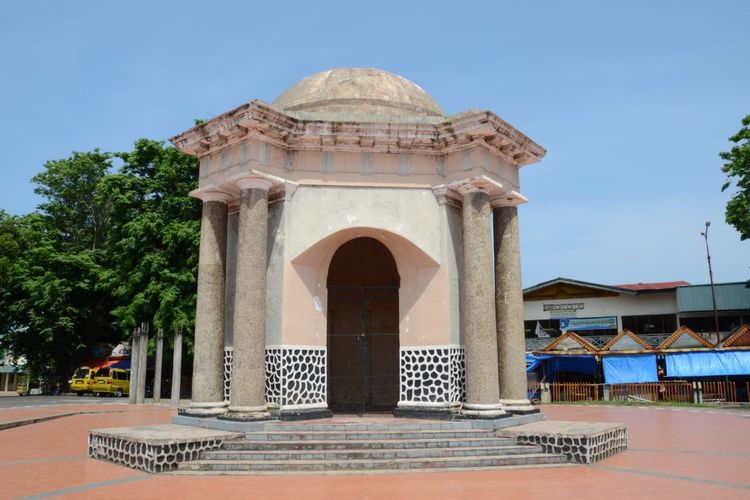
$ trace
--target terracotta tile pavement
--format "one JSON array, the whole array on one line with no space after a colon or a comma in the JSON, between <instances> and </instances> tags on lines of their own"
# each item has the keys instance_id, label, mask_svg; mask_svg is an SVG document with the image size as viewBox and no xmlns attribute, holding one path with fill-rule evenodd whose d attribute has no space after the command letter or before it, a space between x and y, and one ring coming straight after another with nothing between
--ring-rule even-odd
<instances>
[{"instance_id":1,"label":"terracotta tile pavement","mask_svg":"<svg viewBox=\"0 0 750 500\"><path fill-rule=\"evenodd\" d=\"M67 417L0 432L0 498L99 498L116 499L181 498L258 498L262 497L320 499L355 498L378 499L500 498L579 499L635 499L750 498L750 413L709 412L704 410L585 406L546 406L544 411L548 418L563 420L624 422L629 426L630 450L591 467L489 471L327 476L202 476L150 475L86 458L86 438L88 429L93 428L168 422L174 411L162 406L147 405L142 407L122 406L128 413L107 413ZM112 407L98 407L91 411L110 411ZM74 411L80 408L67 405L62 411Z\"/></svg>"}]
</instances>

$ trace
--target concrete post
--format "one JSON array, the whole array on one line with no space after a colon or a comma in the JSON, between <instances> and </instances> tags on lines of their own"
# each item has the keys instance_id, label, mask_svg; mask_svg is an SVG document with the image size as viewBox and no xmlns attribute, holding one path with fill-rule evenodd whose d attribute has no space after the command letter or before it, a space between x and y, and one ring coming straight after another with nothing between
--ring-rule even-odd
<instances>
[{"instance_id":1,"label":"concrete post","mask_svg":"<svg viewBox=\"0 0 750 500\"><path fill-rule=\"evenodd\" d=\"M229 412L224 418L235 420L253 420L264 419L270 417L265 400L265 356L267 245L268 217L268 191L271 186L271 181L257 178L245 178L237 182L240 192L240 201L237 246L233 340L234 353Z\"/></svg>"},{"instance_id":2,"label":"concrete post","mask_svg":"<svg viewBox=\"0 0 750 500\"><path fill-rule=\"evenodd\" d=\"M182 369L181 371L182 357L182 337L183 333L181 327L178 327L175 333L174 341L173 358L172 383L171 388L171 404L174 406L178 406L180 401L181 377Z\"/></svg>"},{"instance_id":3,"label":"concrete post","mask_svg":"<svg viewBox=\"0 0 750 500\"><path fill-rule=\"evenodd\" d=\"M509 415L502 409L499 401L497 348L493 283L490 209L489 190L478 183L470 183L462 186L459 190L463 197L463 250L464 256L463 309L466 358L466 385L467 401L461 413L474 418L496 418Z\"/></svg>"},{"instance_id":4,"label":"concrete post","mask_svg":"<svg viewBox=\"0 0 750 500\"><path fill-rule=\"evenodd\" d=\"M130 359L131 363L130 372L128 403L134 405L137 401L138 373L138 365L140 349L139 345L140 335L140 331L137 327L133 330L130 349Z\"/></svg>"},{"instance_id":5,"label":"concrete post","mask_svg":"<svg viewBox=\"0 0 750 500\"><path fill-rule=\"evenodd\" d=\"M194 350L192 398L189 408L184 409L186 414L194 416L214 416L224 414L226 410L223 391L224 337L225 265L226 261L226 237L229 194L221 192L212 191L199 194L203 202L198 273L198 285Z\"/></svg>"},{"instance_id":6,"label":"concrete post","mask_svg":"<svg viewBox=\"0 0 750 500\"><path fill-rule=\"evenodd\" d=\"M136 404L143 404L145 400L147 368L148 340L148 323L142 323L140 330L139 352L138 369L138 382L136 396Z\"/></svg>"},{"instance_id":7,"label":"concrete post","mask_svg":"<svg viewBox=\"0 0 750 500\"><path fill-rule=\"evenodd\" d=\"M157 332L156 339L156 353L155 368L153 390L153 398L154 402L159 402L161 393L162 371L163 343L163 331L160 327Z\"/></svg>"},{"instance_id":8,"label":"concrete post","mask_svg":"<svg viewBox=\"0 0 750 500\"><path fill-rule=\"evenodd\" d=\"M525 358L525 341L523 317L523 301L521 275L520 244L516 206L500 206L493 209L495 264L495 299L500 403L505 411L518 414L535 413L540 410L533 408L528 398Z\"/></svg>"}]
</instances>

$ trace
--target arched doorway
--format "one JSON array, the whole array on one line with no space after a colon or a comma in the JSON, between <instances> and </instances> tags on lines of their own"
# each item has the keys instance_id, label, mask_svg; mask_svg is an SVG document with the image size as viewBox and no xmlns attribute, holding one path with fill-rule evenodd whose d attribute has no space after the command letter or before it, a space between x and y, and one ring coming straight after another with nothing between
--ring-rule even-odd
<instances>
[{"instance_id":1,"label":"arched doorway","mask_svg":"<svg viewBox=\"0 0 750 500\"><path fill-rule=\"evenodd\" d=\"M328 407L334 411L373 411L394 410L399 398L399 291L400 279L394 258L386 246L374 238L360 237L342 244L335 253L330 264L327 280L328 296L327 333L328 355Z\"/></svg>"}]
</instances>

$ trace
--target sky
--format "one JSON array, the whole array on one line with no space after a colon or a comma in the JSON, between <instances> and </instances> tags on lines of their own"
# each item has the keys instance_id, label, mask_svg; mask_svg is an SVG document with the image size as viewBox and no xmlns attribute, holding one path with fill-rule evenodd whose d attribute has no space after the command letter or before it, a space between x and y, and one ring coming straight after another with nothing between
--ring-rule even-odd
<instances>
[{"instance_id":1,"label":"sky","mask_svg":"<svg viewBox=\"0 0 750 500\"><path fill-rule=\"evenodd\" d=\"M29 213L41 202L30 179L50 160L68 157L72 151L125 151L140 137L165 140L191 127L195 118L207 119L256 98L270 103L290 85L310 74L335 67L374 67L397 73L417 83L434 97L448 115L472 108L492 110L549 151L541 162L521 169L522 192L531 201L519 208L524 287L561 277L606 284L684 280L696 284L708 282L705 241L699 234L710 220L709 239L715 282L746 281L750 276L750 240L740 241L738 233L724 222L724 208L730 192L720 192L725 179L718 154L731 148L728 138L739 130L743 116L750 114L750 29L750 1L494 1L260 2L238 1L40 1L0 0L0 208L12 214Z\"/></svg>"}]
</instances>

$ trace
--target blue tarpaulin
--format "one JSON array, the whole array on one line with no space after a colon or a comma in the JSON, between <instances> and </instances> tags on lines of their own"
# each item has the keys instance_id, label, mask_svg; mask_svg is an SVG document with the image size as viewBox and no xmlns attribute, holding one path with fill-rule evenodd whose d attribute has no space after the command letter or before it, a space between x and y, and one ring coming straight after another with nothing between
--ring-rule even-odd
<instances>
[{"instance_id":1,"label":"blue tarpaulin","mask_svg":"<svg viewBox=\"0 0 750 500\"><path fill-rule=\"evenodd\" d=\"M651 354L649 355L621 355L603 356L602 359L605 381L605 383L610 384L654 382L658 381L656 359L656 355Z\"/></svg>"},{"instance_id":2,"label":"blue tarpaulin","mask_svg":"<svg viewBox=\"0 0 750 500\"><path fill-rule=\"evenodd\" d=\"M696 377L711 376L744 375L750 374L750 351L721 351L713 352L674 353L666 356L666 373L668 377Z\"/></svg>"},{"instance_id":3,"label":"blue tarpaulin","mask_svg":"<svg viewBox=\"0 0 750 500\"><path fill-rule=\"evenodd\" d=\"M598 363L593 355L549 355L545 354L539 355L530 355L526 354L527 372L533 371L544 363L548 372L552 377L554 373L565 372L581 373L589 375L598 375Z\"/></svg>"}]
</instances>

